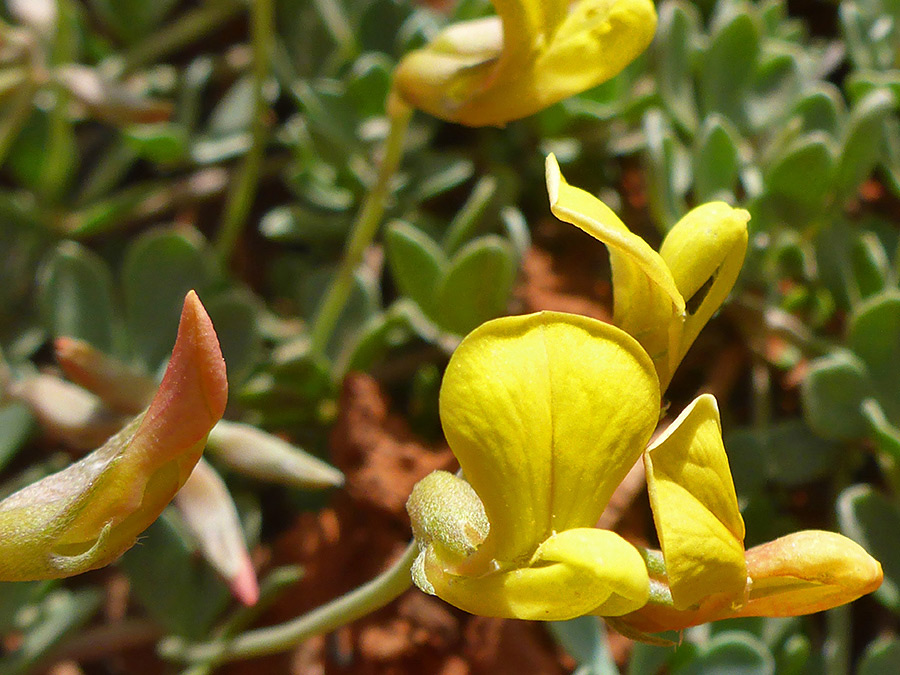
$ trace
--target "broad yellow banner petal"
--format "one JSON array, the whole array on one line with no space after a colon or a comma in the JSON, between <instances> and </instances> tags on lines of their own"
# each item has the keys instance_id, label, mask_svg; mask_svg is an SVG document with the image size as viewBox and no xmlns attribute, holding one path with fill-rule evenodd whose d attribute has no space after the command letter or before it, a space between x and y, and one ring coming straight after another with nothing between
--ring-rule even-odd
<instances>
[{"instance_id":1,"label":"broad yellow banner petal","mask_svg":"<svg viewBox=\"0 0 900 675\"><path fill-rule=\"evenodd\" d=\"M702 395L691 404L644 454L650 501L666 565L668 579L675 608L684 609L713 594L723 593L739 599L743 596L747 582L747 571L743 550L744 526L739 510L726 454L722 443L719 416L715 400L711 395Z\"/></svg>"},{"instance_id":2,"label":"broad yellow banner petal","mask_svg":"<svg viewBox=\"0 0 900 675\"><path fill-rule=\"evenodd\" d=\"M645 50L652 40L656 25L656 15L653 3L648 0L584 0L573 3L570 11L552 37L547 46L537 57L534 69L535 89L549 101L562 100L578 92L585 91L615 76Z\"/></svg>"},{"instance_id":3,"label":"broad yellow banner petal","mask_svg":"<svg viewBox=\"0 0 900 675\"><path fill-rule=\"evenodd\" d=\"M639 456L657 420L660 394L653 367L644 351L630 336L610 325L584 317L552 312L488 321L465 338L452 357L445 374L440 395L440 415L448 441L466 477L484 504L491 530L478 555L509 561L530 557L538 544L557 531L594 525L615 488Z\"/></svg>"}]
</instances>

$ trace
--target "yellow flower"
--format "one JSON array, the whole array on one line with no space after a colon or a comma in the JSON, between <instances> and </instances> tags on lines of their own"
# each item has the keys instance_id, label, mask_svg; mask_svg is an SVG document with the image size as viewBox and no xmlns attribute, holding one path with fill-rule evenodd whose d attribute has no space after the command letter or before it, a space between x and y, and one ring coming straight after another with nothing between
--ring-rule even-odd
<instances>
[{"instance_id":1,"label":"yellow flower","mask_svg":"<svg viewBox=\"0 0 900 675\"><path fill-rule=\"evenodd\" d=\"M651 0L579 0L570 4L569 0L493 0L498 16L459 23L446 28L427 47L412 52L402 59L395 72L395 86L400 98L413 106L439 118L471 126L500 126L535 113L556 102L591 88L615 76L648 46L655 31L656 13Z\"/></svg>"},{"instance_id":2,"label":"yellow flower","mask_svg":"<svg viewBox=\"0 0 900 675\"><path fill-rule=\"evenodd\" d=\"M482 325L463 340L448 365L440 393L440 412L445 434L469 485L447 473L433 474L415 487L408 506L421 551L414 568L414 579L420 587L469 612L489 616L559 620L594 612L611 617L632 611L647 603L649 588L648 573L638 550L615 533L593 528L619 482L639 458L658 420L660 393L652 363L636 341L614 326L579 316L546 312L527 316L501 318Z\"/></svg>"},{"instance_id":3,"label":"yellow flower","mask_svg":"<svg viewBox=\"0 0 900 675\"><path fill-rule=\"evenodd\" d=\"M451 358L440 392L440 414L446 437L466 479L437 471L417 484L407 504L420 553L413 567L413 579L421 589L474 614L525 619L563 620L586 614L617 618L615 625L633 631L662 630L729 616L812 612L841 604L874 589L880 582L881 566L855 543L833 533L803 532L745 553L743 524L724 447L716 401L710 394L698 397L652 445L646 446L659 418L660 388L650 357L630 335L612 325L569 314L544 312L488 321L465 338ZM643 454L651 505L662 552L640 551L615 533L593 527L620 481Z\"/></svg>"},{"instance_id":4,"label":"yellow flower","mask_svg":"<svg viewBox=\"0 0 900 675\"><path fill-rule=\"evenodd\" d=\"M186 297L173 353L164 378L148 409L101 447L69 467L28 486L0 502L0 581L18 581L65 577L106 565L120 556L157 517L187 479L201 455L209 431L224 412L227 396L225 368L214 329L195 292Z\"/></svg>"},{"instance_id":5,"label":"yellow flower","mask_svg":"<svg viewBox=\"0 0 900 675\"><path fill-rule=\"evenodd\" d=\"M610 251L614 300L614 323L638 340L652 358L663 390L667 387L675 370L701 329L725 299L736 281L746 252L748 211L733 208L723 202L712 202L697 207L682 218L667 235L658 254L641 238L631 232L612 210L592 195L567 183L561 173L555 156L549 155L546 164L546 177L552 212L561 220L575 225L607 245Z\"/></svg>"}]
</instances>

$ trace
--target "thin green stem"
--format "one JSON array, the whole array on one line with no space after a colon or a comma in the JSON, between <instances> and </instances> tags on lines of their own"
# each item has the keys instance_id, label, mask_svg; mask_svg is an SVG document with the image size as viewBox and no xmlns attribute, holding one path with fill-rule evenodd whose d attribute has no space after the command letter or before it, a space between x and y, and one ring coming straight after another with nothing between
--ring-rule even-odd
<instances>
[{"instance_id":1,"label":"thin green stem","mask_svg":"<svg viewBox=\"0 0 900 675\"><path fill-rule=\"evenodd\" d=\"M850 671L850 643L852 630L849 604L829 610L826 615L827 638L824 647L824 658L825 664L824 671L826 675L847 675Z\"/></svg>"},{"instance_id":2,"label":"thin green stem","mask_svg":"<svg viewBox=\"0 0 900 675\"><path fill-rule=\"evenodd\" d=\"M267 133L266 116L268 109L264 91L270 70L274 27L274 0L254 0L251 4L252 9L251 18L253 57L254 108L251 129L251 145L245 157L243 166L225 208L222 224L215 243L215 249L220 262L224 264L229 260L250 212L256 193Z\"/></svg>"},{"instance_id":3,"label":"thin green stem","mask_svg":"<svg viewBox=\"0 0 900 675\"><path fill-rule=\"evenodd\" d=\"M376 578L346 594L304 615L282 624L250 631L231 639L221 639L202 644L186 645L174 638L159 646L161 654L167 658L195 663L222 662L250 658L285 651L316 635L328 632L362 617L383 607L398 597L411 586L411 567L418 553L418 545L413 541L399 560Z\"/></svg>"},{"instance_id":4,"label":"thin green stem","mask_svg":"<svg viewBox=\"0 0 900 675\"><path fill-rule=\"evenodd\" d=\"M120 77L130 73L196 41L232 18L245 6L241 3L234 0L219 0L204 5L194 10L187 12L172 23L160 29L132 48L120 58L111 59L102 66L111 76ZM253 0L252 4L260 4L257 0Z\"/></svg>"},{"instance_id":5,"label":"thin green stem","mask_svg":"<svg viewBox=\"0 0 900 675\"><path fill-rule=\"evenodd\" d=\"M253 607L241 607L217 630L217 639L227 640L237 634L249 625L263 613L279 597L283 590L300 580L304 574L299 566L287 566L276 569L263 579L260 585L260 594L259 601ZM188 666L180 675L209 675L219 663L218 659L211 659L204 662L194 663Z\"/></svg>"},{"instance_id":6,"label":"thin green stem","mask_svg":"<svg viewBox=\"0 0 900 675\"><path fill-rule=\"evenodd\" d=\"M352 290L354 271L360 263L367 247L372 243L384 212L391 179L396 171L402 155L403 145L412 111L406 104L393 100L389 105L390 130L385 141L384 151L375 184L371 188L355 221L338 270L320 305L312 327L311 351L314 356L323 356Z\"/></svg>"}]
</instances>

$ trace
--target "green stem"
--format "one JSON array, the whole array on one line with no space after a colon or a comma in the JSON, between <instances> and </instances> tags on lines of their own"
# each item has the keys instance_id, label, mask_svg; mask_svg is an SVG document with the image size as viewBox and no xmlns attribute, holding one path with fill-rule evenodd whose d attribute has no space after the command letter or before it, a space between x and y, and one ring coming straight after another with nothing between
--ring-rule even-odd
<instances>
[{"instance_id":1,"label":"green stem","mask_svg":"<svg viewBox=\"0 0 900 675\"><path fill-rule=\"evenodd\" d=\"M121 58L111 59L101 67L115 77L121 77L178 50L204 36L236 15L244 5L233 0L219 0L205 5L182 15L179 19L154 33L131 49ZM256 0L251 4L258 4Z\"/></svg>"},{"instance_id":2,"label":"green stem","mask_svg":"<svg viewBox=\"0 0 900 675\"><path fill-rule=\"evenodd\" d=\"M824 647L824 658L825 664L824 671L826 675L847 675L850 671L850 642L852 630L849 604L826 611L827 638Z\"/></svg>"},{"instance_id":3,"label":"green stem","mask_svg":"<svg viewBox=\"0 0 900 675\"><path fill-rule=\"evenodd\" d=\"M300 580L304 574L299 566L286 566L274 570L260 583L260 594L259 601L253 607L240 607L217 632L217 639L227 640L232 637L252 623L256 619L277 600L283 590ZM211 659L204 662L194 663L188 666L180 675L209 675L220 662L216 659Z\"/></svg>"},{"instance_id":4,"label":"green stem","mask_svg":"<svg viewBox=\"0 0 900 675\"><path fill-rule=\"evenodd\" d=\"M370 190L355 221L338 270L320 305L312 327L311 351L314 356L323 356L352 290L354 272L362 260L364 252L374 239L384 212L391 179L396 171L402 155L403 144L412 112L411 108L398 100L390 100L388 107L390 128L384 147L384 153L375 183Z\"/></svg>"},{"instance_id":5,"label":"green stem","mask_svg":"<svg viewBox=\"0 0 900 675\"><path fill-rule=\"evenodd\" d=\"M270 68L274 27L274 0L254 0L251 4L252 9L251 18L253 61L254 108L251 129L251 144L235 186L226 205L222 223L215 245L216 253L223 266L231 256L249 214L256 192L267 132L266 118L268 107L264 91Z\"/></svg>"},{"instance_id":6,"label":"green stem","mask_svg":"<svg viewBox=\"0 0 900 675\"><path fill-rule=\"evenodd\" d=\"M304 615L282 624L247 632L232 639L212 641L204 644L186 645L174 638L160 646L160 652L167 658L195 663L232 661L276 653L288 650L313 636L328 632L362 617L383 607L398 597L411 586L411 566L418 553L418 545L413 541L399 560L376 578L346 594Z\"/></svg>"}]
</instances>

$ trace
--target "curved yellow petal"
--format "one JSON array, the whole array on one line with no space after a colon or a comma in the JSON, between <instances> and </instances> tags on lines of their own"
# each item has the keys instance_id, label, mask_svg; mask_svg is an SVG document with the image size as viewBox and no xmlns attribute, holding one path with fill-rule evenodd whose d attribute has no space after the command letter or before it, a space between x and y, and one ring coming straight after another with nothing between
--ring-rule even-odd
<instances>
[{"instance_id":1,"label":"curved yellow petal","mask_svg":"<svg viewBox=\"0 0 900 675\"><path fill-rule=\"evenodd\" d=\"M523 68L529 68L538 52L549 43L569 12L570 0L491 0L502 24L502 34L504 38L501 61L497 64L495 76L502 81L507 78L521 76Z\"/></svg>"},{"instance_id":2,"label":"curved yellow petal","mask_svg":"<svg viewBox=\"0 0 900 675\"><path fill-rule=\"evenodd\" d=\"M491 529L477 555L504 561L529 560L539 543L555 532L594 524L618 484L639 456L657 421L660 395L654 370L645 352L630 336L610 325L584 317L554 312L545 312L524 316L502 318L485 323L464 339L449 362L440 392L440 415L447 440L469 482L483 502Z\"/></svg>"},{"instance_id":3,"label":"curved yellow petal","mask_svg":"<svg viewBox=\"0 0 900 675\"><path fill-rule=\"evenodd\" d=\"M554 33L546 49L537 56L534 71L535 87L547 101L554 102L587 90L615 76L646 49L653 38L656 26L656 12L650 0L582 0L572 4L571 10Z\"/></svg>"},{"instance_id":4,"label":"curved yellow petal","mask_svg":"<svg viewBox=\"0 0 900 675\"><path fill-rule=\"evenodd\" d=\"M743 596L747 582L747 569L743 550L744 526L739 510L726 454L722 443L719 416L715 398L707 394L697 398L644 454L650 501L666 565L667 574L674 604L677 609L686 609L709 595L724 593L738 600Z\"/></svg>"},{"instance_id":5,"label":"curved yellow petal","mask_svg":"<svg viewBox=\"0 0 900 675\"><path fill-rule=\"evenodd\" d=\"M801 531L750 549L746 557L752 584L747 604L735 614L741 616L794 616L821 611L850 602L877 589L881 584L883 576L881 565L856 543L840 534L824 531Z\"/></svg>"},{"instance_id":6,"label":"curved yellow petal","mask_svg":"<svg viewBox=\"0 0 900 675\"><path fill-rule=\"evenodd\" d=\"M531 115L558 101L586 90L613 77L644 50L652 39L656 23L655 8L650 0L582 0L571 7L566 0L495 0L498 16L465 22L446 28L430 45L405 55L395 71L395 87L400 96L411 105L442 119L472 126L501 126L510 121Z\"/></svg>"},{"instance_id":7,"label":"curved yellow petal","mask_svg":"<svg viewBox=\"0 0 900 675\"><path fill-rule=\"evenodd\" d=\"M481 88L495 69L503 47L503 29L500 17L488 17L452 25L439 33L436 39L425 48L412 51L402 58L394 72L394 86L401 99L413 107L422 110L435 117L451 121L460 121L465 115L464 107L475 91Z\"/></svg>"},{"instance_id":8,"label":"curved yellow petal","mask_svg":"<svg viewBox=\"0 0 900 675\"><path fill-rule=\"evenodd\" d=\"M661 256L640 237L632 233L612 210L591 194L567 183L561 173L555 156L551 154L546 159L546 178L551 210L556 217L578 227L608 246L610 253L614 300L614 323L638 340L651 357L657 370L662 388L666 386L678 361L677 356L685 310L685 304L672 273Z\"/></svg>"},{"instance_id":9,"label":"curved yellow petal","mask_svg":"<svg viewBox=\"0 0 900 675\"><path fill-rule=\"evenodd\" d=\"M536 620L565 620L586 614L605 606L617 613L633 611L646 603L649 595L649 581L643 559L633 546L613 532L591 528L578 528L553 535L541 544L529 566L492 572L477 577L457 575L447 570L432 549L427 550L424 566L425 573L437 596L459 608L477 615Z\"/></svg>"},{"instance_id":10,"label":"curved yellow petal","mask_svg":"<svg viewBox=\"0 0 900 675\"><path fill-rule=\"evenodd\" d=\"M748 238L747 223L751 215L743 209L736 209L723 202L712 202L697 207L684 216L669 232L660 249L660 255L670 270L680 295L686 299L696 298L699 303L687 301L688 308L677 356L679 363L699 332L729 294L740 272L747 248Z\"/></svg>"}]
</instances>

